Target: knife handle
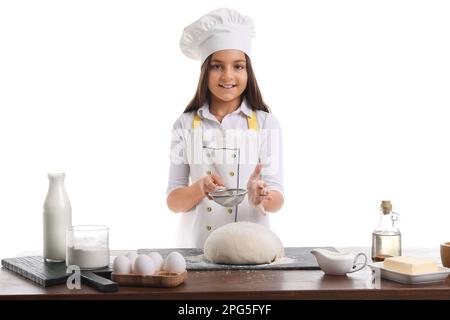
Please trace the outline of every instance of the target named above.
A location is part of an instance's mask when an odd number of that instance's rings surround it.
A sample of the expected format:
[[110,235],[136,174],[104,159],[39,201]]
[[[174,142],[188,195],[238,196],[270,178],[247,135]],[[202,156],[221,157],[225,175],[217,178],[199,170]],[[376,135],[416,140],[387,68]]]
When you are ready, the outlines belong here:
[[93,272],[89,271],[83,271],[81,274],[82,281],[86,283],[90,286],[100,291],[105,292],[113,292],[118,291],[118,285],[117,283],[103,277],[99,276]]

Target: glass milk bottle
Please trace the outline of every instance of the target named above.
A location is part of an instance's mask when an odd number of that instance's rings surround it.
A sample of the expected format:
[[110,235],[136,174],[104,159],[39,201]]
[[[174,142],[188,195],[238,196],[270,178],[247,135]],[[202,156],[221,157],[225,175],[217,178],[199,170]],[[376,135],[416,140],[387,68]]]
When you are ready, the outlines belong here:
[[381,213],[380,216],[380,221],[378,227],[373,231],[372,238],[372,261],[377,262],[384,261],[385,258],[401,255],[401,234],[397,226],[398,218],[398,214],[392,211],[392,206],[391,201],[382,201],[380,208]]
[[43,218],[44,254],[44,258],[46,262],[61,262],[65,261],[66,251],[66,231],[72,224],[72,210],[70,202],[65,189],[64,183],[65,173],[48,173],[49,185],[48,192],[44,204]]

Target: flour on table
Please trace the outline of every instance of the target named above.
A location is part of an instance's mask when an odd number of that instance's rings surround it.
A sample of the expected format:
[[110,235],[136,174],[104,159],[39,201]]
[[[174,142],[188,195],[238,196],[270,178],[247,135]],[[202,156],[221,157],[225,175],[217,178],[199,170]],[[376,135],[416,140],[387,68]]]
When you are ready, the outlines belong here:
[[[194,256],[189,256],[185,257],[187,262],[188,262],[197,266],[201,266],[203,267],[210,266],[214,263],[207,261],[203,254],[198,255]],[[272,262],[267,264],[261,264],[260,266],[278,265],[294,263],[297,260],[286,256],[282,256],[284,257],[275,258],[277,259]]]
[[297,260],[284,256],[278,258],[269,265],[275,265],[286,264],[293,263]]

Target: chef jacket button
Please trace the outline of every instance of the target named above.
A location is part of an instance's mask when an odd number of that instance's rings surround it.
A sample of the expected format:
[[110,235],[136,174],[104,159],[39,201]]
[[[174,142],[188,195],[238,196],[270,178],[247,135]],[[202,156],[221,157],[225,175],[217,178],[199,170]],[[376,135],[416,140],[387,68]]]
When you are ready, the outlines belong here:
[[234,176],[235,173],[233,172],[229,172],[230,177],[231,176]]
[[230,215],[233,211],[232,208],[228,208],[227,210]]
[[207,207],[206,209],[209,213],[210,211],[211,213],[212,209],[211,207]]
[[236,154],[234,152],[232,155],[232,158],[236,158]]
[[207,225],[206,228],[209,232],[212,228],[210,225]]
[[209,153],[206,154],[207,157],[211,157],[211,154]]
[[206,173],[207,175],[211,175],[212,172],[208,170]]

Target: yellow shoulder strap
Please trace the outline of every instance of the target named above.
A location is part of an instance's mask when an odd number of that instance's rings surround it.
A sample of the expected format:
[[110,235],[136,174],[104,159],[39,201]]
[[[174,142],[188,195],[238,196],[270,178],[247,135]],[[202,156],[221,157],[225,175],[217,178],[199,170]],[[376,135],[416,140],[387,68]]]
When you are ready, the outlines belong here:
[[[251,130],[257,130],[259,129],[257,120],[256,111],[253,111],[253,112],[251,117],[247,117],[248,127]],[[192,124],[192,129],[194,129],[198,127],[202,120],[200,116],[197,114],[195,114]]]
[[247,118],[248,124],[248,128],[251,130],[257,130],[259,129],[257,120],[256,111],[253,111],[252,116]]
[[202,120],[198,114],[195,114],[192,124],[192,129],[194,129],[200,124]]

